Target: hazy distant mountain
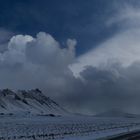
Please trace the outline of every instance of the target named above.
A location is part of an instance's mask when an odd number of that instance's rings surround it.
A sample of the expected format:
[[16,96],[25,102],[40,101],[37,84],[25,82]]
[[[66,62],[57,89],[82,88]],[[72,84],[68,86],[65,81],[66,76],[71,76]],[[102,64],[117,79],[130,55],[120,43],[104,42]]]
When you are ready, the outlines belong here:
[[138,114],[133,114],[127,113],[121,110],[117,109],[111,109],[111,110],[97,114],[97,115],[94,116],[99,117],[122,117],[133,118],[140,117],[140,115]]
[[66,111],[55,102],[51,99],[50,98],[45,96],[39,89],[24,91],[26,90],[22,90],[16,91],[17,92],[7,89],[3,89],[5,90],[0,90],[0,113],[1,115],[6,114],[15,114],[19,115],[22,114],[40,114],[45,115],[50,114],[59,115],[66,114]]

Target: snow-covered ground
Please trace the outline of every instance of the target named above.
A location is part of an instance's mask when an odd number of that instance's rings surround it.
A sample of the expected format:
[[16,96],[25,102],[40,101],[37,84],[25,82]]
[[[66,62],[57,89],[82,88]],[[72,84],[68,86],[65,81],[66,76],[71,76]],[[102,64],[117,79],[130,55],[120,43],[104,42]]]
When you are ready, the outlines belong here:
[[3,89],[5,90],[0,90],[0,140],[58,140],[93,140],[103,138],[110,136],[128,132],[140,129],[140,115],[133,115],[118,111],[111,111],[100,114],[95,117],[88,116],[76,115],[70,113],[54,101],[41,92],[39,89],[30,90],[26,91],[24,90],[14,91],[7,89]]
[[8,116],[0,116],[0,140],[15,140],[13,139],[20,140],[53,140],[51,139],[58,140],[93,140],[110,136],[114,135],[128,132],[140,129],[140,119],[128,118],[99,118],[95,117],[77,116],[54,117],[42,116],[28,116],[24,117],[18,116],[10,116],[6,115]]

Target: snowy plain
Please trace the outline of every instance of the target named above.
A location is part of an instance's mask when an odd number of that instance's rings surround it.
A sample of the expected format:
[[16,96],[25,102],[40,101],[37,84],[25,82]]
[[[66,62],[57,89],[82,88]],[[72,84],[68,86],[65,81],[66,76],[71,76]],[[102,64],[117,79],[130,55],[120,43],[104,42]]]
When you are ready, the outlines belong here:
[[62,107],[44,94],[38,89],[26,91],[12,91],[8,89],[3,89],[5,90],[0,90],[0,140],[98,140],[106,138],[112,136],[133,131],[140,130],[140,115],[134,115],[125,113],[118,110],[106,112],[96,116],[90,116],[74,114],[67,111]]
[[12,116],[6,115],[8,116],[3,115],[5,116],[0,116],[0,140],[97,140],[101,138],[106,138],[110,136],[117,135],[124,133],[126,133],[140,129],[140,118],[104,118],[100,117],[78,116],[60,116],[56,117],[42,116],[28,116],[24,117],[18,116]]

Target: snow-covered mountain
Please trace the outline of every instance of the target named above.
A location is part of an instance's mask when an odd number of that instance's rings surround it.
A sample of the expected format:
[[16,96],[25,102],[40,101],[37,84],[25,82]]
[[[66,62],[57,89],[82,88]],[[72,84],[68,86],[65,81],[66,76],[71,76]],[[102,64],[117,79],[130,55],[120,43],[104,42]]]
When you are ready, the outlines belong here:
[[19,114],[17,115],[24,114],[32,114],[45,115],[49,114],[58,115],[66,114],[67,112],[55,102],[51,99],[50,98],[45,96],[39,89],[31,90],[26,91],[24,90],[13,91],[8,89],[3,89],[5,90],[0,90],[0,115],[9,114]]

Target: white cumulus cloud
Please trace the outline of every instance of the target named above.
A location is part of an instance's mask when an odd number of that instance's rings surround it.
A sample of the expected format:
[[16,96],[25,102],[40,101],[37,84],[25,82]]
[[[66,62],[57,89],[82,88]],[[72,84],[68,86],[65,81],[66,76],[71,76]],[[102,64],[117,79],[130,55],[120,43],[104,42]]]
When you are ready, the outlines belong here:
[[5,51],[0,53],[0,88],[25,89],[38,87],[38,88],[50,90],[59,88],[64,85],[67,78],[72,76],[72,73],[68,67],[69,64],[73,63],[73,62],[75,58],[75,50],[74,48],[76,44],[76,41],[71,39],[70,38],[67,42],[67,46],[64,47],[66,48],[62,48],[60,44],[49,34],[42,32],[41,32],[37,34],[36,38],[33,37],[28,35],[16,35],[11,38],[9,42]]

